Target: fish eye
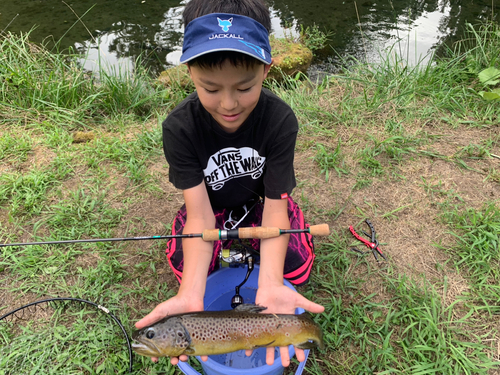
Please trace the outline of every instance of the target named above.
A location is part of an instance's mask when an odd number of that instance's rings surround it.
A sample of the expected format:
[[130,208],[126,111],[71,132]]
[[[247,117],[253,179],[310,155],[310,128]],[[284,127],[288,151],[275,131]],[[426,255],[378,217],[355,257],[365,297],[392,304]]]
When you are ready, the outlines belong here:
[[145,334],[146,338],[151,339],[153,339],[155,336],[155,331],[152,329],[148,329],[150,330],[147,330]]

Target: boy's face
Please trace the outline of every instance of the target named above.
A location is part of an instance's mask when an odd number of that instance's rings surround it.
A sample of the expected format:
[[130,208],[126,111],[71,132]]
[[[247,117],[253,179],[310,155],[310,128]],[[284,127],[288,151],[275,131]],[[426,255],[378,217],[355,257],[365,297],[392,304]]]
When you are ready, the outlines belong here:
[[189,71],[197,91],[200,101],[203,106],[226,132],[231,133],[236,131],[243,123],[257,105],[261,92],[263,82],[266,77],[271,65],[256,64],[252,67],[239,66],[235,67],[229,61],[225,61],[221,68],[216,67],[212,69],[204,68],[197,66],[188,66]]

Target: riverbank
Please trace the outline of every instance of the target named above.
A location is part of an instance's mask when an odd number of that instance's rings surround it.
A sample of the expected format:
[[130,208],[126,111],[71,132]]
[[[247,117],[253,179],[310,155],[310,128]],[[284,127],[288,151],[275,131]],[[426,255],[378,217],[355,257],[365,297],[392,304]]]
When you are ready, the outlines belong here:
[[[327,238],[316,238],[317,256],[310,283],[299,290],[302,294],[326,307],[325,312],[314,317],[325,333],[326,349],[312,351],[306,367],[313,374],[391,373],[492,374],[499,370],[500,257],[499,252],[500,214],[500,101],[486,99],[500,87],[494,76],[484,81],[487,68],[499,69],[500,31],[497,25],[476,26],[446,58],[411,67],[389,53],[378,66],[358,63],[342,73],[312,83],[298,75],[279,83],[270,81],[267,86],[291,105],[300,121],[295,163],[298,185],[293,194],[311,224],[328,223],[333,233]],[[0,38],[0,241],[4,243],[72,239],[163,235],[170,232],[170,224],[182,201],[182,194],[168,182],[168,168],[161,150],[161,121],[189,92],[187,88],[159,86],[139,65],[135,74],[122,73],[88,76],[69,55],[54,55],[22,38],[11,36]],[[74,296],[98,302],[118,317],[130,333],[134,322],[177,291],[177,283],[164,257],[165,240],[150,241],[17,247],[0,247],[0,315],[29,302],[52,296]],[[90,308],[78,305],[74,308],[28,312],[33,318],[0,324],[0,374],[28,373],[38,366],[38,373],[121,373],[128,368],[126,345],[117,328]],[[386,262],[351,251],[352,246],[362,249],[348,230],[350,224],[361,232],[366,217],[374,224]],[[181,373],[164,358],[157,364],[137,356],[134,368],[136,374]]]

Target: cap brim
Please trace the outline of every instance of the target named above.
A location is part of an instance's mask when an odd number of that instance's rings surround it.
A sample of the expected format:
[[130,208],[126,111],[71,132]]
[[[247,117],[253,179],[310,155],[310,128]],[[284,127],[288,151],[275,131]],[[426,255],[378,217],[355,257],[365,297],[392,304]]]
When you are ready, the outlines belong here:
[[229,44],[226,40],[223,46],[213,46],[213,48],[209,49],[205,46],[202,45],[197,47],[193,47],[181,55],[180,60],[181,63],[186,63],[190,61],[203,55],[215,52],[231,51],[245,54],[250,56],[266,64],[271,64],[272,60],[270,52],[264,50],[265,57],[264,57],[248,48],[248,50],[243,50],[239,42],[230,42]]

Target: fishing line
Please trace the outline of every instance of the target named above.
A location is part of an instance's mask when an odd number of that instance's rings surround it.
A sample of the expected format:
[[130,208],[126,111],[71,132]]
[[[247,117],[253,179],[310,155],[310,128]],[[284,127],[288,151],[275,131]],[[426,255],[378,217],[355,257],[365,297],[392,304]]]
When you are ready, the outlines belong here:
[[0,35],[1,34],[3,35],[4,33],[8,28],[14,21],[19,15],[19,12],[18,15],[17,13],[15,17],[14,15],[14,17],[7,25],[4,29],[0,31]]
[[[0,317],[0,323],[10,322],[12,323],[16,320],[25,320],[36,313],[37,307],[44,311],[47,309],[44,305],[50,306],[51,303],[58,302],[63,302],[80,303],[92,306],[106,315],[111,318],[114,323],[119,326],[127,344],[129,364],[128,371],[130,373],[132,372],[133,362],[133,357],[131,345],[129,337],[124,327],[118,318],[105,307],[96,303],[82,299],[70,297],[57,297],[53,298],[50,298],[37,301],[24,305],[9,312],[1,316]],[[0,329],[0,340],[8,342],[8,338],[5,332]],[[29,314],[25,314],[27,310]],[[0,328],[2,328],[2,324],[0,324]]]

